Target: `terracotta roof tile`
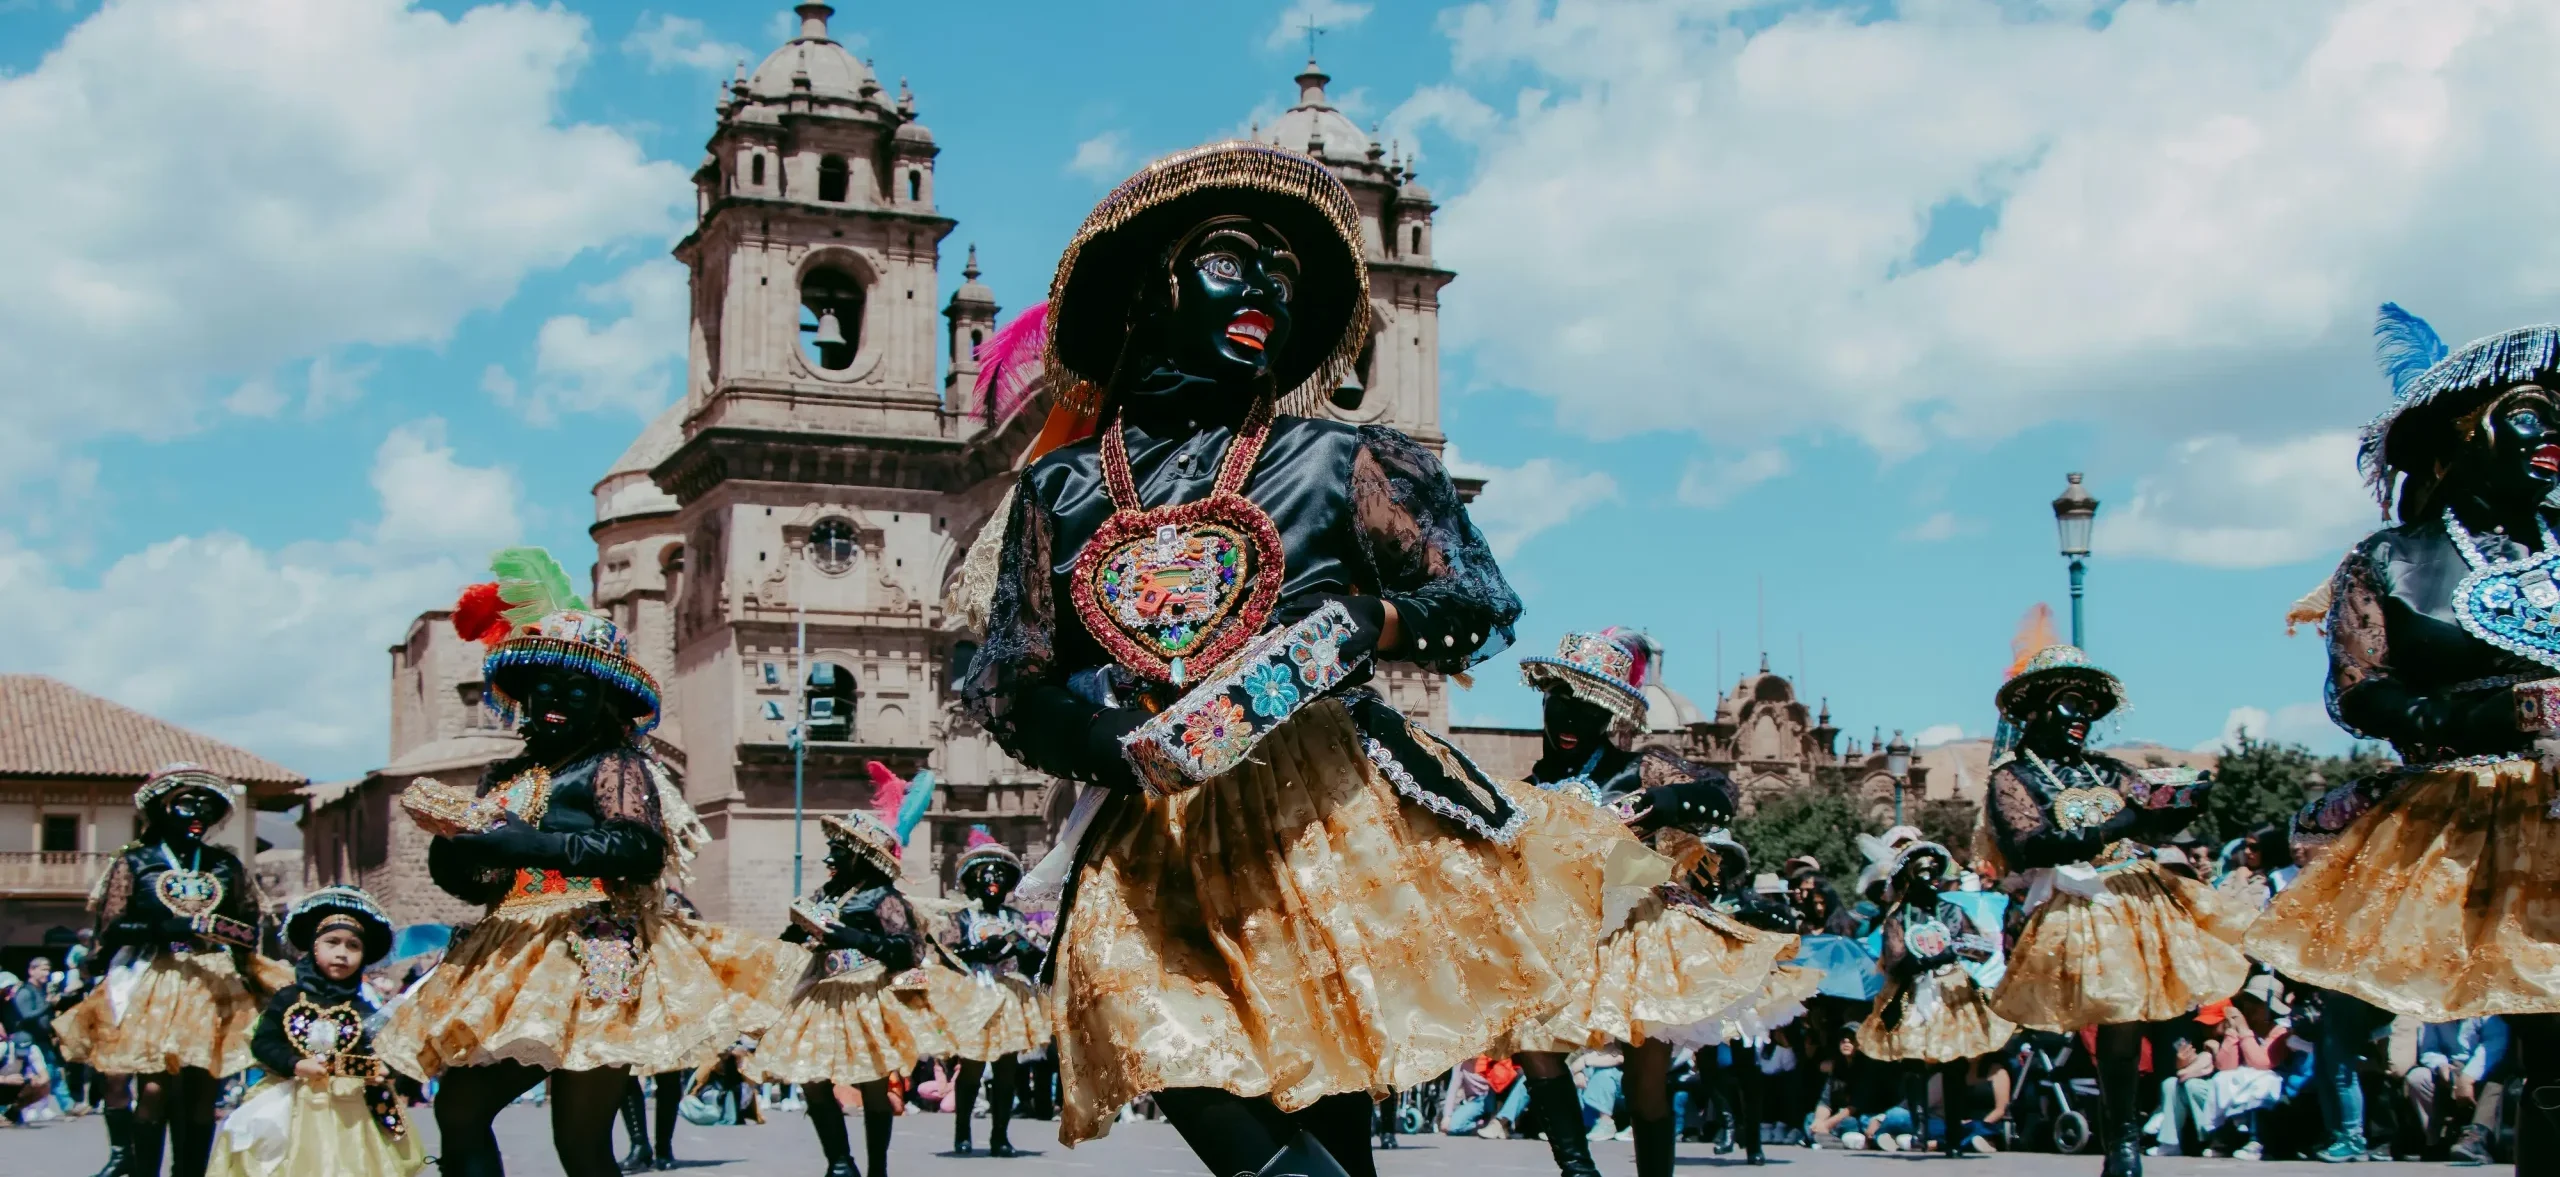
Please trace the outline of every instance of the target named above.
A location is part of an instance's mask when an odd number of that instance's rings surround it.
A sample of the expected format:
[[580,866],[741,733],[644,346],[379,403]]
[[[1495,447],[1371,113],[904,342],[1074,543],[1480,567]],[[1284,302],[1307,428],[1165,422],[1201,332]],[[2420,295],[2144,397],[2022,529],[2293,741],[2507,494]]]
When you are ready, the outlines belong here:
[[38,675],[0,674],[0,775],[141,778],[170,761],[191,761],[242,784],[301,786],[307,777],[246,751],[88,693],[53,678]]

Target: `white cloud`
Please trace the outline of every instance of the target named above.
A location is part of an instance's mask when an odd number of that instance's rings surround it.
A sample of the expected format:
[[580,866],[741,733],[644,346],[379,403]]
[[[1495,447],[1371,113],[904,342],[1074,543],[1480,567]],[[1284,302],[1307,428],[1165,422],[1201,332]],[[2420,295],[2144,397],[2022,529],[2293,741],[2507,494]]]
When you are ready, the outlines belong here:
[[726,77],[750,54],[746,47],[710,38],[706,26],[700,20],[667,14],[643,13],[622,45],[623,51],[646,59],[652,72],[687,70]]
[[462,465],[445,442],[443,424],[430,419],[395,429],[378,448],[371,478],[382,507],[380,520],[342,541],[297,543],[269,551],[229,531],[173,538],[117,559],[91,584],[75,584],[62,563],[0,531],[0,647],[10,650],[10,669],[50,674],[158,716],[232,742],[323,779],[354,775],[384,758],[383,651],[418,611],[445,603],[482,569],[487,550],[517,538],[516,480],[505,471]]
[[1327,32],[1340,32],[1361,24],[1372,13],[1372,4],[1340,0],[1294,0],[1282,12],[1266,38],[1265,47],[1273,50],[1306,46],[1309,24]]
[[1580,470],[1550,458],[1534,458],[1518,466],[1506,467],[1465,461],[1453,444],[1446,452],[1446,465],[1453,476],[1485,479],[1485,489],[1469,507],[1469,515],[1484,534],[1497,559],[1510,560],[1528,540],[1545,531],[1561,525],[1593,507],[1619,499],[1619,487],[1608,473]]
[[2144,556],[2215,567],[2258,568],[2342,555],[2344,548],[2377,523],[2377,509],[2354,466],[2355,435],[2341,431],[2267,443],[2249,443],[2223,434],[2197,438],[2175,445],[2161,471],[2138,481],[2130,501],[2119,510],[2102,502],[2092,546],[2111,556]]
[[536,423],[550,423],[561,413],[620,409],[647,418],[668,404],[686,345],[689,287],[686,269],[671,260],[651,260],[635,265],[608,282],[584,288],[581,296],[592,304],[620,310],[620,316],[600,325],[585,315],[565,314],[548,319],[537,332],[532,391],[525,394],[511,374],[496,365],[484,370],[480,386],[501,403],[515,408]]
[[[605,244],[670,232],[688,201],[683,168],[652,160],[623,132],[561,119],[561,98],[587,53],[587,22],[559,6],[488,5],[451,18],[391,0],[127,0],[89,15],[29,72],[0,79],[0,142],[9,143],[10,181],[0,192],[0,402],[0,484],[57,474],[69,447],[101,435],[169,436],[195,428],[209,409],[273,411],[273,396],[240,383],[349,348],[439,342],[465,314],[505,303],[523,277]],[[78,387],[78,397],[37,394]]]
[[1923,728],[1912,737],[1911,741],[1914,746],[1924,748],[1965,739],[1965,730],[1961,724],[1943,723]]
[[288,399],[270,376],[260,375],[244,381],[221,402],[227,410],[241,416],[261,418],[272,417],[286,406]]
[[378,369],[378,363],[370,361],[346,365],[326,355],[313,358],[306,371],[305,415],[315,418],[362,399],[366,383]]
[[1712,509],[1723,506],[1753,487],[1787,473],[1793,466],[1784,451],[1772,448],[1750,452],[1731,460],[1692,459],[1685,468],[1676,491],[1676,499],[1685,504]]
[[[2560,6],[2499,0],[2283,0],[2190,4],[2132,0],[2092,23],[2087,5],[1951,0],[1897,6],[1896,19],[1861,21],[1825,6],[1784,12],[1733,0],[1487,0],[1449,14],[1455,66],[1492,118],[1449,127],[1478,146],[1475,174],[1442,189],[1438,256],[1465,277],[1449,289],[1445,331],[1478,365],[1573,409],[1559,421],[1594,435],[1688,428],[1744,451],[1804,432],[1849,431],[1889,456],[1949,438],[1999,438],[2056,419],[2100,423],[2165,443],[2212,428],[2256,438],[2360,423],[2384,398],[2365,340],[2376,302],[2396,297],[2458,339],[2549,317],[2560,269],[2545,193],[2560,186],[2560,108],[2534,97],[2560,44]],[[1963,206],[1991,212],[1979,242],[1960,230]],[[1474,109],[1436,94],[1431,109]]]
[[2320,749],[2342,742],[2344,734],[2329,718],[2322,703],[2300,702],[2282,706],[2272,712],[2252,705],[2234,708],[2228,713],[2221,736],[2194,749],[2201,752],[2223,752],[2235,748],[2242,732],[2260,741],[2309,745]]
[[1079,143],[1065,170],[1070,173],[1099,181],[1117,181],[1128,170],[1132,161],[1127,132],[1115,129],[1100,133]]
[[1902,532],[1902,539],[1914,542],[1936,542],[1977,533],[1984,529],[1980,521],[1962,517],[1951,511],[1940,510],[1934,513]]

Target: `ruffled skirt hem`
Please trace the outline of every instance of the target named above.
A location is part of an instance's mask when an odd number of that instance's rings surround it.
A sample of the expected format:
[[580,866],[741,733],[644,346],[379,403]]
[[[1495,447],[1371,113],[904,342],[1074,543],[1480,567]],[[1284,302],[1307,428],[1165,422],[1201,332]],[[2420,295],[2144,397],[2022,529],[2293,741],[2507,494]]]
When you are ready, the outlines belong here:
[[1713,909],[1656,897],[1637,907],[1627,922],[1600,945],[1594,969],[1563,1010],[1513,1037],[1513,1050],[1560,1052],[1661,1039],[1679,1043],[1721,1042],[1759,1024],[1765,987],[1778,975],[1777,961],[1795,951],[1797,936],[1755,929]]
[[877,976],[866,979],[834,978],[810,983],[765,1033],[742,1069],[759,1081],[794,1083],[830,1082],[854,1085],[908,1072],[922,1058],[954,1053],[924,986],[906,987]]
[[424,1169],[428,1160],[413,1123],[403,1135],[392,1136],[373,1119],[359,1082],[343,1079],[328,1085],[268,1081],[252,1091],[216,1134],[207,1177],[411,1177]]
[[2146,860],[2102,875],[2103,887],[2095,896],[2058,892],[2032,913],[2008,956],[2006,975],[1990,1003],[1998,1016],[2021,1027],[2069,1033],[2088,1026],[2156,1021],[2178,1017],[2237,992],[2251,968],[2240,947],[2247,919],[2224,910],[2217,893],[2202,883],[2170,874]]
[[928,995],[955,1054],[964,1059],[987,1062],[1048,1044],[1054,1032],[1047,1007],[1047,989],[1015,975],[1004,974],[980,975],[937,966],[928,968]]
[[[242,979],[228,951],[186,953],[159,952],[139,964],[128,982],[112,975],[56,1021],[55,1032],[64,1058],[115,1075],[140,1075],[200,1068],[218,1077],[235,1074],[255,1064],[250,1043],[265,1000]],[[263,990],[270,993],[291,981],[290,967],[266,958],[248,957]],[[120,999],[111,992],[123,984]]]
[[[1856,1030],[1859,1052],[1883,1061],[1957,1062],[2003,1050],[2018,1028],[1995,1012],[1990,998],[1960,966],[1942,970],[1935,979],[1937,994],[1933,1009],[1919,1010],[1913,986],[1894,981],[1878,998],[1877,1012],[1871,1013]],[[1897,1025],[1886,1028],[1881,1011],[1899,1003],[1902,1013]]]

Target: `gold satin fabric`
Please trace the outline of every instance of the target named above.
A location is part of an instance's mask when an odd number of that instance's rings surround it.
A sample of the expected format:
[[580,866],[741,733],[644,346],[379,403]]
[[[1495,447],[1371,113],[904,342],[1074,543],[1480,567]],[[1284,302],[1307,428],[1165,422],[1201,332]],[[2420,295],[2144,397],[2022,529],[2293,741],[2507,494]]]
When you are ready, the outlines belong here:
[[[111,1013],[104,981],[55,1023],[56,1037],[64,1058],[116,1075],[153,1074],[197,1067],[221,1078],[255,1065],[250,1042],[266,1000],[247,986],[227,951],[176,953],[164,950],[150,959],[134,983],[120,1019]],[[251,955],[250,965],[267,994],[292,981],[290,965]]]
[[1528,786],[1503,786],[1527,822],[1514,847],[1500,847],[1402,799],[1361,750],[1358,733],[1337,701],[1307,707],[1257,745],[1255,762],[1173,798],[1130,798],[1093,827],[1068,920],[1059,937],[1054,1013],[1064,1098],[1059,1139],[1069,1145],[1102,1135],[1120,1108],[1139,1094],[1176,1087],[1214,1087],[1297,1111],[1330,1094],[1412,1087],[1556,1011],[1591,973],[1600,936],[1601,872],[1611,846],[1629,840],[1623,826],[1583,802],[1560,803]]
[[2438,769],[2413,779],[2347,827],[2330,848],[2276,898],[2249,932],[2248,951],[2292,979],[2355,995],[2375,1005],[2425,1022],[2560,1011],[2560,823],[2547,814],[2555,793],[2554,777],[2534,760],[2512,760],[2484,766]]
[[2029,1028],[2066,1033],[2088,1026],[2166,1020],[2235,994],[2250,972],[2240,945],[2250,914],[2226,910],[2218,894],[2202,883],[2167,873],[2148,860],[2103,875],[2105,890],[2093,898],[2058,891],[2029,917],[2009,955],[2007,974],[1991,1001],[1999,1017]]
[[[399,1005],[376,1038],[376,1052],[387,1066],[423,1080],[450,1067],[515,1061],[547,1069],[578,1070],[624,1066],[641,1075],[698,1067],[728,1049],[741,1034],[770,978],[743,976],[742,961],[766,957],[774,949],[749,950],[734,932],[705,938],[700,921],[670,917],[653,901],[638,902],[637,976],[631,1001],[601,1001],[585,994],[583,967],[572,955],[571,943],[586,909],[554,911],[527,918],[503,912],[489,915],[457,938],[441,964]],[[806,952],[785,944],[779,957],[805,963]],[[724,976],[744,987],[735,994],[724,986]]]
[[779,1021],[793,997],[812,956],[809,949],[778,939],[679,913],[670,913],[669,920],[702,953],[725,997],[726,1015],[743,1035],[758,1035]]
[[[1797,936],[1755,929],[1713,909],[1648,895],[1625,923],[1604,940],[1564,1008],[1512,1037],[1513,1050],[1561,1052],[1663,1038],[1682,1043],[1725,1040],[1724,1021],[1754,1022],[1763,987],[1774,978],[1778,960],[1795,952]],[[1559,797],[1553,804],[1588,806],[1577,799]]]
[[1054,1032],[1047,1007],[1048,997],[1045,988],[1015,975],[995,974],[983,982],[973,973],[936,965],[927,968],[929,998],[955,1054],[964,1059],[991,1062],[1006,1054],[1023,1052],[1048,1043]]
[[[1960,966],[1942,971],[1938,976],[1939,1004],[1924,1021],[1915,1024],[1906,982],[1891,980],[1879,996],[1876,1008],[1857,1028],[1859,1052],[1883,1061],[1957,1062],[1998,1051],[2005,1047],[2017,1028],[1994,1011],[1991,999]],[[1882,1023],[1882,1009],[1903,1002],[1903,1015],[1898,1026],[1888,1030]]]
[[366,1104],[362,1079],[342,1076],[315,1083],[269,1079],[249,1091],[243,1100],[263,1093],[278,1082],[291,1082],[293,1104],[285,1154],[277,1164],[264,1164],[252,1153],[235,1150],[229,1133],[216,1133],[207,1177],[410,1177],[424,1169],[427,1159],[416,1128],[422,1109],[409,1109],[410,1131],[394,1138],[375,1122]]
[[825,1082],[859,1084],[910,1071],[921,1058],[953,1053],[925,990],[897,988],[876,968],[860,975],[811,982],[762,1038],[741,1069],[759,1081],[794,1083]]

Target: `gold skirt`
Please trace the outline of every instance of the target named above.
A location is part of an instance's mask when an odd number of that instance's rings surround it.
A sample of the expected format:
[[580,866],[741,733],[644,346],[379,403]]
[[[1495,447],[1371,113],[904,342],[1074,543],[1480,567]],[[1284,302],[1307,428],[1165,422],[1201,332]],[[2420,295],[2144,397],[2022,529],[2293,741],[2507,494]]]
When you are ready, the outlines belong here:
[[268,995],[292,981],[291,967],[263,957],[249,957],[261,989],[254,992],[239,974],[228,951],[177,953],[163,950],[145,960],[120,1003],[110,999],[112,975],[56,1021],[55,1031],[63,1057],[113,1075],[142,1075],[200,1068],[218,1077],[234,1074],[254,1065],[250,1042]]
[[268,1080],[252,1090],[215,1136],[207,1177],[410,1177],[425,1168],[427,1158],[413,1119],[408,1132],[395,1137],[376,1124],[366,1104],[362,1080],[341,1076],[322,1083]]
[[726,996],[728,1014],[742,1035],[755,1036],[778,1022],[792,999],[811,958],[810,949],[779,939],[679,914],[670,917],[698,947]]
[[[1750,927],[1719,911],[1685,902],[1669,902],[1651,895],[1600,944],[1586,981],[1575,988],[1566,1006],[1541,1024],[1517,1034],[1508,1045],[1513,1050],[1561,1052],[1662,1039],[1689,1046],[1726,1041],[1726,1022],[1756,1024],[1763,988],[1775,978],[1778,958],[1793,954],[1798,937]],[[1554,804],[1583,804],[1568,798]]]
[[992,1062],[1007,1054],[1017,1054],[1047,1044],[1053,1035],[1045,988],[1013,974],[979,974],[931,965],[927,970],[929,996],[954,1053],[963,1059]]
[[[1916,1017],[1911,986],[1900,980],[1891,981],[1879,996],[1876,1008],[1857,1028],[1857,1041],[1860,1053],[1884,1061],[1957,1062],[2003,1050],[2017,1029],[1994,1010],[1992,1000],[1961,966],[1951,966],[1937,973],[1938,1003],[1926,1016]],[[1882,1011],[1900,1002],[1902,1014],[1896,1027],[1884,1027]]]
[[2560,821],[2549,816],[2556,780],[2534,760],[2511,760],[2483,766],[2438,769],[2413,778],[2345,827],[2334,844],[2273,901],[2246,938],[2249,952],[2293,980],[2352,994],[2381,1008],[2429,1022],[2495,1015],[2560,1012]]
[[2170,874],[2147,860],[2102,875],[2104,890],[2094,898],[2058,891],[2029,917],[2008,957],[2007,975],[1991,1000],[1997,1015],[2020,1026],[2059,1033],[2089,1026],[2167,1020],[2234,994],[2250,974],[2249,962],[2239,947],[2249,915],[2225,911],[2214,891],[2203,883]]
[[831,1082],[853,1085],[909,1072],[921,1058],[953,1053],[925,987],[896,985],[875,966],[863,973],[814,981],[806,985],[762,1038],[741,1068],[755,1080],[789,1083]]
[[376,1039],[377,1054],[391,1068],[422,1080],[450,1068],[513,1061],[555,1071],[626,1067],[641,1075],[695,1067],[714,1060],[740,1037],[753,1003],[724,987],[724,969],[734,977],[742,953],[728,936],[702,938],[700,922],[668,916],[652,901],[613,908],[638,925],[626,1000],[593,991],[577,954],[581,922],[604,906],[592,903],[561,910],[492,913],[456,938],[442,963],[397,1005]]
[[1069,1145],[1103,1135],[1119,1109],[1140,1094],[1177,1087],[1212,1087],[1296,1111],[1329,1094],[1413,1087],[1556,1012],[1591,974],[1601,931],[1600,873],[1612,847],[1631,841],[1622,824],[1584,803],[1557,800],[1526,786],[1502,786],[1526,820],[1515,846],[1498,846],[1402,798],[1362,751],[1359,733],[1337,701],[1306,707],[1257,745],[1254,762],[1173,798],[1126,798],[1089,831],[1072,906],[1059,936],[1054,1005],[1063,1098],[1060,1140]]

